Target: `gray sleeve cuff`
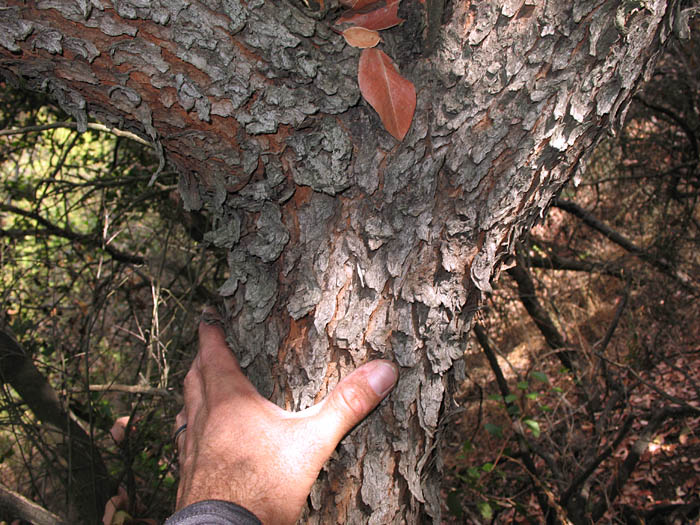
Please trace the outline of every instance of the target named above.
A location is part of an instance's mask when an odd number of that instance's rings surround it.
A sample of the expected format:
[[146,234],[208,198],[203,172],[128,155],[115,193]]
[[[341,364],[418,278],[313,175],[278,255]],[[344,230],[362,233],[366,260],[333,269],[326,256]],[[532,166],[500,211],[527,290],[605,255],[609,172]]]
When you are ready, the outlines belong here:
[[250,512],[244,508],[234,503],[221,500],[205,500],[190,505],[173,514],[164,524],[167,525],[262,525],[260,521]]

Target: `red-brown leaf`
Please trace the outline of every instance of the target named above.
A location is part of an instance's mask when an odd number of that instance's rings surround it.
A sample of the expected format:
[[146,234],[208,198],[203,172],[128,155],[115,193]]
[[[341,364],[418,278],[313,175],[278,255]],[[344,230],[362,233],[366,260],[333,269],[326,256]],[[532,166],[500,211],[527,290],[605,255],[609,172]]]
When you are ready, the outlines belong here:
[[380,50],[376,49],[364,49],[361,54],[358,71],[358,82],[363,97],[378,113],[387,131],[399,141],[404,138],[410,127],[416,107],[416,92],[413,84],[399,74],[390,57]]
[[374,30],[381,30],[396,26],[405,20],[398,17],[398,8],[400,0],[387,0],[386,4],[380,1],[381,7],[372,6],[368,8],[359,10],[355,9],[347,12],[336,21],[336,24],[350,23],[354,25]]
[[354,47],[361,48],[370,48],[375,46],[380,42],[379,32],[361,27],[353,26],[343,31],[343,36],[348,44]]

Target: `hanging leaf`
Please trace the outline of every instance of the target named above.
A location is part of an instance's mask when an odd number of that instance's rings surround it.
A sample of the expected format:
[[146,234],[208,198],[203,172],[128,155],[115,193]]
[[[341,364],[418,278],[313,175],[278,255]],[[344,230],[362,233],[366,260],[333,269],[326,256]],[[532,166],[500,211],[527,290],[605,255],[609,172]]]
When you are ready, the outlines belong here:
[[383,51],[376,49],[364,49],[360,58],[358,72],[358,82],[363,97],[375,110],[379,115],[386,130],[399,141],[404,138],[410,127],[416,107],[416,92],[413,84],[399,74],[391,59]]
[[541,430],[538,422],[532,419],[524,419],[523,422],[525,425],[529,427],[534,437],[537,438],[541,435]]
[[342,34],[348,44],[357,48],[371,48],[377,45],[380,41],[379,32],[361,27],[350,27],[342,32]]
[[402,23],[404,19],[398,17],[399,0],[388,0],[385,5],[376,8],[373,6],[360,10],[354,9],[346,13],[335,22],[337,24],[350,23],[356,26],[363,27],[367,29],[380,30],[391,28]]

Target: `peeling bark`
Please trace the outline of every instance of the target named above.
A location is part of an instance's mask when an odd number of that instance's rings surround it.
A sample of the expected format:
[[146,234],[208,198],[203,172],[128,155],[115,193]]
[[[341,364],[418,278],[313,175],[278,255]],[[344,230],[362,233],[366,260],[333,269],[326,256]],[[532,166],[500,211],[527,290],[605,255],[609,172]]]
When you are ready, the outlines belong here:
[[439,445],[441,415],[449,409],[453,379],[461,380],[461,358],[478,300],[517,241],[543,213],[568,179],[580,171],[603,129],[619,126],[628,101],[682,12],[675,0],[520,0],[504,2],[447,2],[441,17],[427,15],[418,0],[403,0],[400,13],[408,22],[384,33],[384,48],[418,89],[418,103],[412,128],[400,145],[384,131],[376,114],[361,100],[355,77],[359,53],[331,29],[339,4],[326,0],[323,11],[310,11],[301,1],[224,0],[176,1],[108,0],[0,0],[0,74],[11,81],[51,93],[84,130],[89,117],[148,138],[181,172],[180,189],[186,209],[206,209],[215,219],[208,241],[229,251],[230,278],[220,288],[228,312],[228,339],[251,378],[263,393],[285,408],[303,408],[320,399],[343,376],[372,357],[386,357],[401,364],[401,380],[389,399],[345,440],[315,486],[304,523],[422,523],[440,520]]

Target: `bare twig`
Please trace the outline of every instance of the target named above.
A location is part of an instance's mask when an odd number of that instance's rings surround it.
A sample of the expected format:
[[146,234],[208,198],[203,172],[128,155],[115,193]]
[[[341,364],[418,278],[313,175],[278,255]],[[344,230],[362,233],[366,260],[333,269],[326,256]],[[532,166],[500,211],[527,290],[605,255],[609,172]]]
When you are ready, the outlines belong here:
[[162,388],[157,388],[144,385],[105,384],[92,384],[88,386],[89,391],[100,392],[108,392],[112,391],[133,394],[156,396],[169,397],[174,398],[176,402],[181,403],[183,402],[182,397],[178,392]]
[[[102,249],[108,253],[112,258],[120,262],[131,264],[140,265],[145,263],[145,259],[141,256],[127,253],[121,251],[108,244],[103,243],[99,236],[84,234],[60,227],[54,224],[38,214],[34,212],[27,211],[9,204],[0,204],[0,210],[10,212],[31,219],[35,221],[44,227],[45,231],[53,235]],[[18,236],[16,229],[15,231],[7,232],[9,236]],[[5,235],[5,231],[0,229],[0,236]]]
[[[77,122],[58,122],[48,124],[11,129],[6,129],[0,130],[0,136],[10,136],[44,131],[54,129],[67,129],[78,130]],[[87,123],[87,128],[97,131],[109,133],[119,137],[122,137],[139,143],[150,148],[154,148],[152,144],[134,133],[109,127],[99,123]]]

